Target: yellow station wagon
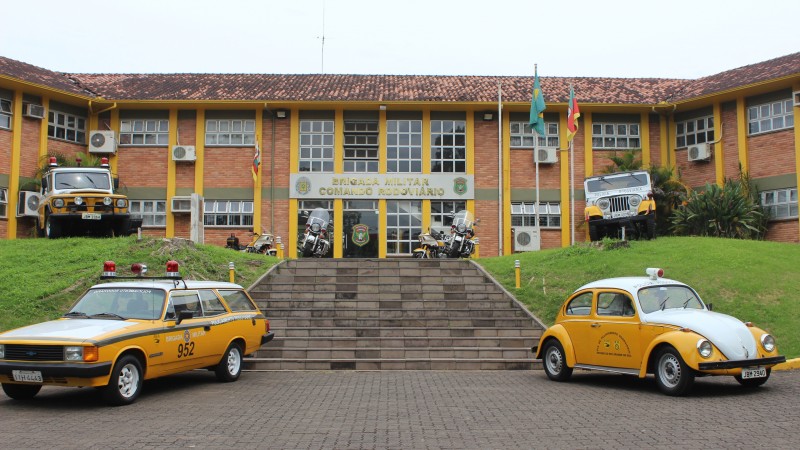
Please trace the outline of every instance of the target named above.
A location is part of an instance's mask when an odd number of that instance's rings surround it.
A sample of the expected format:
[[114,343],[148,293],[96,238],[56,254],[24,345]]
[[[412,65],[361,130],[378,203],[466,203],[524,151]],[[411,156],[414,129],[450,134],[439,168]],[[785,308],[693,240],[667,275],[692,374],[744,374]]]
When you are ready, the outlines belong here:
[[137,277],[116,277],[116,265],[109,261],[104,264],[103,278],[116,281],[95,285],[80,297],[71,309],[60,319],[23,327],[0,334],[0,382],[5,393],[13,399],[28,399],[34,397],[44,385],[100,388],[106,401],[114,406],[135,402],[145,380],[199,368],[213,370],[220,381],[230,382],[239,379],[243,364],[243,356],[251,354],[273,338],[269,322],[242,287],[234,283],[184,280],[180,277],[177,261],[167,262],[167,277],[145,278],[146,266],[136,263],[131,268]]
[[533,349],[537,359],[542,359],[545,374],[552,380],[563,381],[570,377],[574,368],[606,371],[634,375],[642,378],[653,372],[658,388],[667,395],[682,395],[690,389],[696,376],[719,375],[733,375],[742,386],[755,387],[766,382],[774,365],[785,361],[785,357],[778,354],[774,338],[764,330],[730,316],[712,311],[692,288],[681,282],[664,278],[662,269],[647,269],[648,277],[630,277],[599,280],[579,288],[563,304],[553,325],[542,335],[539,345]]

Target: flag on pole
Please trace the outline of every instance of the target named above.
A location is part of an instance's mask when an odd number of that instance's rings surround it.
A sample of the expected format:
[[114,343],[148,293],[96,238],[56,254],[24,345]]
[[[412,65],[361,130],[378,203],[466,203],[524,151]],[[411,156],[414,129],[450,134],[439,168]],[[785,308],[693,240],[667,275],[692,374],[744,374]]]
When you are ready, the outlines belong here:
[[572,86],[570,88],[570,94],[568,108],[567,126],[568,130],[567,135],[568,141],[572,140],[577,132],[578,128],[578,119],[580,116],[580,112],[578,104],[576,99],[574,95],[574,90]]
[[254,155],[251,169],[254,182],[256,183],[259,170],[260,162],[260,149],[258,139],[256,139]]
[[544,117],[543,113],[546,108],[545,101],[541,89],[538,74],[538,68],[535,67],[535,75],[530,112],[530,121],[529,121],[531,128],[535,130],[539,136],[545,136]]

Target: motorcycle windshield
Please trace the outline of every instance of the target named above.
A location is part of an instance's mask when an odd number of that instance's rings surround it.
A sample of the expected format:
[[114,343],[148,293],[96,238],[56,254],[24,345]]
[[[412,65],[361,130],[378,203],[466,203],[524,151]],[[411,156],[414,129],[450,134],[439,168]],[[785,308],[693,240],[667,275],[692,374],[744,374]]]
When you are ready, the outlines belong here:
[[258,246],[266,244],[270,244],[271,245],[273,240],[272,235],[268,234],[262,234],[254,243],[254,245]]
[[317,208],[312,211],[307,220],[306,225],[310,226],[314,224],[319,224],[321,229],[326,229],[330,220],[330,216],[327,210],[322,208]]
[[473,225],[474,220],[474,216],[472,212],[465,210],[460,211],[454,216],[453,223],[454,226],[458,227],[458,225],[463,223],[467,229],[471,229]]

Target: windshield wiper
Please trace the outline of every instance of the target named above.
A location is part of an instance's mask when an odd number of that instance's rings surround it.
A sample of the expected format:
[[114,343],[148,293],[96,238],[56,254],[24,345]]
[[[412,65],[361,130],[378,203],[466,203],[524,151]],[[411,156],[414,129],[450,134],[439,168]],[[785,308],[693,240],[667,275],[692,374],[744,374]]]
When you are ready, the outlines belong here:
[[634,173],[630,173],[631,178],[632,177],[641,183],[642,183],[642,179],[641,181]]
[[660,309],[662,312],[665,308],[666,304],[669,299],[669,297],[666,297],[660,304]]
[[61,317],[88,317],[88,315],[86,313],[78,311],[73,311],[65,314]]
[[94,314],[88,317],[95,318],[105,318],[109,317],[118,319],[122,320],[126,320],[126,318],[112,312],[102,312],[104,313]]
[[694,300],[694,297],[691,297],[687,299],[685,303],[684,301],[683,308],[684,309],[686,309],[690,301]]

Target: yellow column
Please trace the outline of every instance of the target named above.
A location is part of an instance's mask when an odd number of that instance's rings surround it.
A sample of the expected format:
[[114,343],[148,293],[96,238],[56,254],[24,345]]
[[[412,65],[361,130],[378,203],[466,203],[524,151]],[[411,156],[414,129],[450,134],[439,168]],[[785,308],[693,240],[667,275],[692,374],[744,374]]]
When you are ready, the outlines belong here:
[[204,193],[204,160],[205,126],[205,109],[199,107],[196,111],[196,117],[195,148],[196,152],[195,171],[195,181],[194,192],[202,196]]
[[[166,204],[167,208],[166,221],[166,228],[165,233],[167,238],[171,238],[175,236],[174,223],[174,217],[171,210],[172,197],[176,194],[176,165],[172,158],[167,156],[167,193]],[[178,112],[176,108],[170,108],[169,113],[169,130],[168,147],[170,151],[166,153],[170,156],[172,147],[177,145],[178,117]]]
[[736,101],[737,117],[737,138],[739,161],[744,172],[749,172],[748,154],[747,145],[748,123],[746,112],[746,103],[744,97],[738,97]]
[[[293,108],[290,112],[290,150],[289,154],[290,166],[290,173],[297,173],[299,165],[299,109]],[[289,229],[287,238],[282,240],[285,242],[286,254],[289,258],[297,258],[298,203],[297,199],[290,199],[289,204]]]
[[[387,258],[387,236],[386,232],[387,228],[387,205],[386,200],[382,199],[378,201],[379,217],[379,258]],[[424,215],[423,218],[424,221]]]
[[503,255],[509,255],[513,253],[513,245],[511,233],[511,173],[510,169],[511,165],[510,146],[510,113],[503,109],[502,137],[503,181],[503,203],[500,207],[502,212],[503,222],[502,236],[499,237],[503,240]]
[[334,200],[334,209],[333,213],[334,217],[334,234],[328,239],[332,239],[331,245],[333,249],[333,258],[343,258],[343,238],[344,234],[343,225],[343,200],[339,198]]
[[660,126],[661,134],[660,143],[661,165],[663,167],[671,167],[669,155],[668,156],[669,148],[669,140],[671,135],[668,129],[668,123],[666,115],[661,114],[660,117]]
[[[262,210],[262,194],[263,166],[264,156],[263,158],[263,151],[259,157],[260,161],[259,169],[254,184],[254,199],[253,222],[253,232],[260,234],[262,218],[261,216]],[[264,147],[262,142],[263,110],[262,108],[257,108],[255,118],[255,137],[257,148],[261,151]]]
[[[800,116],[800,103],[795,103],[793,110],[793,115],[795,120],[794,133],[795,154],[796,172],[796,186],[800,191],[800,128],[797,124],[797,121]],[[793,92],[800,92],[800,83],[796,83],[793,87]],[[799,219],[798,228],[800,234],[800,219]],[[793,93],[793,99],[795,99],[797,94]]]
[[648,170],[651,164],[650,143],[649,116],[648,112],[641,113],[640,126],[640,133],[642,157],[642,167]]
[[117,154],[119,150],[118,147],[118,142],[120,130],[120,124],[119,109],[115,108],[110,111],[110,127],[114,132],[115,139],[117,139],[117,153],[113,154],[109,159],[109,165],[111,169],[112,174],[118,174],[118,163],[119,163]]
[[16,215],[19,192],[19,179],[21,171],[22,116],[22,111],[23,95],[22,91],[14,91],[12,110],[13,110],[12,127],[12,139],[10,163],[10,168],[7,204],[7,239],[16,239],[17,231],[17,219]]
[[562,247],[569,247],[571,244],[571,230],[570,228],[572,211],[570,200],[570,161],[569,142],[567,138],[567,114],[560,114],[559,123],[559,141],[562,148],[566,143],[566,148],[560,150],[560,191],[561,213],[561,237]]
[[713,118],[715,130],[715,139],[720,141],[714,144],[714,157],[716,177],[716,183],[721,187],[724,182],[724,166],[723,143],[721,139],[722,133],[721,106],[719,102],[715,102],[713,106]]
[[592,135],[592,115],[591,111],[586,113],[582,113],[581,118],[583,118],[584,134],[585,174],[586,177],[593,176],[593,170]]

